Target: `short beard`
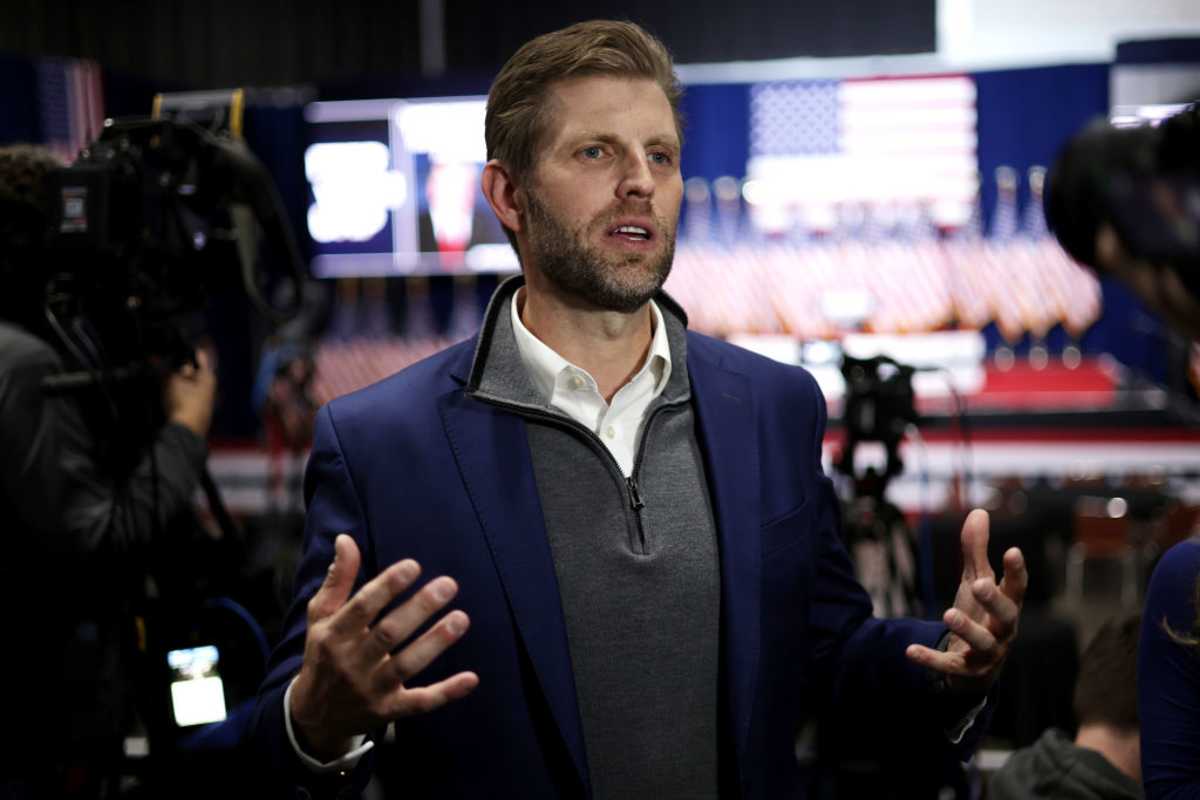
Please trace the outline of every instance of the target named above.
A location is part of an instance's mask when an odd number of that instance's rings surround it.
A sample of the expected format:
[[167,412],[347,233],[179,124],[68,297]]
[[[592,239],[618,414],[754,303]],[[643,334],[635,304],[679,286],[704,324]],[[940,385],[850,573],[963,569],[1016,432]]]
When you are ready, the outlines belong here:
[[[587,244],[588,223],[572,232],[529,192],[527,203],[527,220],[532,260],[542,275],[562,293],[584,301],[593,307],[608,311],[631,313],[644,306],[659,290],[666,281],[673,263],[675,244],[674,232],[656,216],[658,235],[665,237],[665,245],[660,255],[650,254],[632,254],[622,257],[609,257]],[[599,219],[606,227],[611,223]]]

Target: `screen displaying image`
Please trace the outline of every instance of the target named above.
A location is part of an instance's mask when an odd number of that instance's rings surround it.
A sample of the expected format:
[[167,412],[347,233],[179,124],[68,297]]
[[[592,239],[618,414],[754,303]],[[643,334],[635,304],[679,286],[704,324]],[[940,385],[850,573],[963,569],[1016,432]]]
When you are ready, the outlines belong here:
[[167,658],[171,673],[170,692],[175,723],[182,727],[223,721],[226,717],[226,710],[223,684],[218,671],[219,651],[214,645],[168,651]]
[[311,268],[315,278],[453,274],[516,271],[518,263],[501,227],[481,193],[480,178],[486,159],[484,132],[485,97],[460,97],[439,99],[348,101],[313,103],[305,110],[310,142],[305,154],[305,170],[310,192],[307,225],[315,253]]

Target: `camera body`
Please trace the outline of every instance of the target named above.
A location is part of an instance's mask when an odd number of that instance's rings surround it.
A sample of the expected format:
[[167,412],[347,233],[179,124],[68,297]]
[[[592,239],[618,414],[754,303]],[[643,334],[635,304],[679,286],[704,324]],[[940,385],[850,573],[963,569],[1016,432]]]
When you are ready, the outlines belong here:
[[[1148,303],[1188,332],[1187,312],[1177,314],[1170,293],[1186,292],[1192,303],[1200,303],[1200,107],[1194,104],[1156,124],[1120,128],[1105,121],[1096,121],[1072,138],[1062,150],[1047,178],[1046,221],[1066,251],[1078,261],[1122,278]],[[1104,246],[1109,230],[1119,239],[1119,251]],[[1159,272],[1157,276],[1146,275],[1147,270]]]
[[[881,497],[888,479],[903,472],[903,462],[899,453],[899,446],[909,425],[918,422],[912,379],[915,369],[884,356],[862,359],[844,356],[841,370],[846,383],[846,391],[842,419],[846,432],[846,439],[837,466],[839,471],[854,478],[867,493]],[[883,472],[864,477],[855,475],[854,452],[860,442],[878,442],[884,445],[887,458]]]
[[[223,263],[237,262],[228,204],[233,180],[220,156],[225,143],[197,126],[166,120],[109,121],[100,138],[83,152],[77,162],[49,176],[54,212],[46,248],[50,261],[46,306],[67,336],[92,338],[90,359],[78,368],[100,372],[152,363],[159,369],[175,368],[193,357],[186,318],[203,310],[207,286]],[[76,341],[67,350],[88,352]]]
[[[146,398],[157,397],[162,376],[193,360],[195,347],[205,333],[208,298],[240,289],[258,315],[276,324],[298,312],[305,269],[271,176],[241,141],[186,121],[168,118],[108,120],[99,139],[83,151],[76,162],[47,176],[50,214],[44,245],[46,318],[71,371],[45,380],[46,392],[101,395],[85,398],[84,406],[103,409],[135,451],[160,422]],[[260,255],[284,263],[292,286],[290,308],[277,308],[265,301]]]

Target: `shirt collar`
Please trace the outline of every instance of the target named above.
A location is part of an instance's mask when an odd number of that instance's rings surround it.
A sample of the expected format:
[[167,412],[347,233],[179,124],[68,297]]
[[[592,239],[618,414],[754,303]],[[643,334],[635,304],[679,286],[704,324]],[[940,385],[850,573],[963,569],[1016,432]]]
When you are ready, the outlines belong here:
[[[554,393],[558,376],[564,372],[586,376],[594,383],[594,378],[584,370],[568,361],[530,332],[522,322],[518,309],[526,288],[522,287],[513,294],[510,309],[512,326],[520,358],[527,370],[536,390],[545,403],[549,404]],[[630,380],[631,384],[649,370],[654,377],[654,396],[658,395],[667,385],[672,369],[670,349],[663,315],[654,300],[650,300],[653,332],[650,350],[647,358],[637,373]]]

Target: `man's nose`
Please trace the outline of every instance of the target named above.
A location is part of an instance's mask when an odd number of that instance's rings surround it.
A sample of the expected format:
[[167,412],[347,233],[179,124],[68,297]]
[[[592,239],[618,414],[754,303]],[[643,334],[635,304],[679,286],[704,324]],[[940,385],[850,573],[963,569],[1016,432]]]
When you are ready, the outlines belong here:
[[621,199],[632,197],[650,198],[654,191],[654,182],[649,163],[648,156],[644,153],[631,153],[623,160],[621,180],[618,186],[618,195]]

